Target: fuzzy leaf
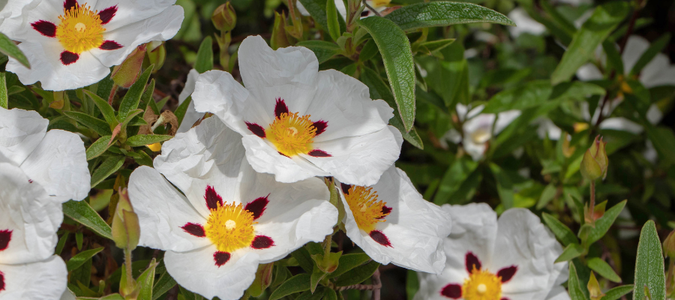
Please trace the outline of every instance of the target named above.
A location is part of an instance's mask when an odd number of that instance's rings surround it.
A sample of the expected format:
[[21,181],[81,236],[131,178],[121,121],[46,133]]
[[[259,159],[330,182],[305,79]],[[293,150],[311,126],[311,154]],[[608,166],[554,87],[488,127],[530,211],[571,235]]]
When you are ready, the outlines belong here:
[[303,273],[295,276],[291,278],[285,282],[270,295],[269,300],[275,300],[280,299],[289,295],[309,290],[310,288],[310,274]]
[[542,218],[544,222],[554,234],[563,244],[565,246],[572,244],[578,244],[579,242],[575,234],[565,225],[554,217],[546,213],[542,213]]
[[170,139],[174,136],[168,135],[138,135],[128,138],[126,143],[128,146],[135,147],[143,146],[165,141]]
[[111,140],[112,136],[108,135],[104,136],[102,136],[87,148],[86,153],[87,160],[90,160],[99,156],[105,152],[113,143],[111,143]]
[[85,201],[71,201],[73,200],[63,203],[63,210],[64,214],[79,223],[89,228],[100,235],[104,237],[112,240],[112,232],[111,228],[91,206]]
[[341,276],[337,278],[336,285],[339,286],[347,286],[361,283],[372,276],[375,271],[379,268],[380,264],[374,261],[369,263],[355,268],[345,273]]
[[621,282],[621,278],[616,273],[609,264],[600,258],[595,257],[587,260],[588,267],[592,270],[596,272],[600,275],[612,281],[617,283]]
[[654,221],[650,220],[646,222],[641,231],[637,252],[637,256],[635,270],[635,279],[633,297],[634,300],[641,300],[646,299],[645,289],[647,288],[652,300],[665,299],[666,294],[665,288],[666,284],[664,268],[664,258],[662,254],[662,249],[661,245]]
[[67,269],[69,272],[74,270],[78,268],[84,264],[87,260],[89,260],[95,255],[104,249],[104,247],[99,247],[99,248],[87,250],[81,252],[74,256],[66,263],[67,267]]
[[111,135],[112,133],[108,124],[104,121],[96,118],[84,113],[71,111],[64,111],[63,113],[70,118],[75,120],[88,128],[93,130],[97,133],[102,136],[107,135]]
[[2,53],[17,60],[20,63],[27,68],[31,69],[30,63],[26,57],[16,44],[4,34],[0,32],[0,53]]
[[125,160],[124,156],[115,155],[107,158],[101,164],[97,169],[93,172],[91,180],[91,186],[92,188],[96,186],[101,182],[111,175],[118,171],[123,165]]
[[212,38],[208,35],[201,43],[197,53],[196,61],[194,67],[199,73],[203,73],[209,70],[213,69],[213,59]]
[[441,27],[459,24],[476,23],[491,23],[515,26],[515,23],[507,17],[500,13],[482,6],[470,3],[459,3],[453,2],[439,1],[428,3],[420,3],[402,7],[392,12],[385,17],[395,23],[402,29],[408,31],[428,27]]
[[122,100],[119,107],[118,118],[119,122],[125,121],[133,111],[137,109],[139,105],[141,97],[145,91],[146,85],[154,67],[151,65],[144,71],[138,79],[129,89]]

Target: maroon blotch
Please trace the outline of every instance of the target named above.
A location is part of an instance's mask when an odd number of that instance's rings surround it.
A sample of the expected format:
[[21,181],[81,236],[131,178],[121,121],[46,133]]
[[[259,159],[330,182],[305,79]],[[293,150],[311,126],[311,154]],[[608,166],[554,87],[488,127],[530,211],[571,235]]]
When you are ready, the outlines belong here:
[[60,58],[61,62],[65,65],[69,65],[75,62],[79,59],[79,55],[75,53],[67,51],[63,51],[60,56]]
[[31,185],[34,181],[31,179],[28,180]]
[[370,13],[370,11],[365,10],[361,12],[361,17],[367,17]]
[[4,275],[1,271],[0,273],[0,292],[4,290],[5,290]]
[[392,247],[390,242],[385,234],[378,230],[374,230],[369,233],[369,236],[378,243],[386,247]]
[[317,136],[324,132],[325,132],[327,126],[327,122],[322,120],[321,120],[314,122],[313,125],[316,129],[315,134],[315,136]]
[[269,198],[269,193],[267,196],[258,198],[253,201],[246,204],[245,209],[253,214],[254,220],[259,218],[264,212],[268,203],[269,203],[268,196]]
[[205,235],[205,231],[202,225],[194,223],[186,223],[185,225],[181,227],[183,230],[192,235],[198,237],[204,237]]
[[254,239],[251,245],[252,248],[257,249],[265,249],[274,246],[274,241],[269,237],[263,235],[259,235],[254,238]]
[[278,155],[279,154],[285,157],[290,158],[287,154],[286,156],[285,154],[278,151]]
[[504,297],[499,300],[509,300],[509,298]]
[[248,129],[254,134],[262,138],[265,138],[266,136],[265,131],[260,125],[253,123],[245,122],[247,126]]
[[210,209],[217,209],[218,207],[223,205],[222,197],[218,194],[212,186],[207,186],[204,198],[205,198],[207,207]]
[[52,22],[41,20],[38,21],[30,24],[37,31],[43,35],[49,37],[55,37],[57,26]]
[[331,155],[326,152],[322,150],[316,149],[314,149],[307,154],[314,157],[331,157]]
[[501,283],[505,283],[512,279],[512,278],[515,274],[517,270],[517,266],[512,266],[508,267],[505,267],[498,271],[497,276],[502,278],[501,279]]
[[223,252],[219,251],[214,253],[214,259],[216,266],[220,267],[221,266],[228,262],[231,256],[231,254],[227,252]]
[[453,299],[458,299],[462,297],[462,289],[461,285],[457,284],[448,284],[441,290],[440,294],[445,297],[447,297]]
[[101,20],[101,24],[106,24],[116,15],[117,9],[117,5],[106,8],[98,13]]
[[100,49],[105,50],[115,50],[123,47],[122,45],[114,41],[110,40],[105,40],[99,47]]
[[285,103],[284,99],[278,98],[277,97],[275,108],[275,114],[276,118],[280,118],[282,113],[289,113],[289,111],[288,107]]
[[381,211],[383,215],[382,217],[376,219],[383,219],[392,212],[392,208],[387,206],[383,206]]
[[75,0],[65,0],[64,3],[64,10],[66,11],[70,10],[70,9],[78,6],[78,2]]
[[0,230],[0,251],[4,250],[7,248],[10,241],[11,240],[12,232],[11,230]]
[[465,264],[467,271],[471,274],[475,267],[475,270],[480,270],[482,266],[482,265],[479,259],[472,252],[468,252],[466,255],[465,260]]
[[341,187],[342,190],[345,195],[348,195],[349,194],[349,190],[351,187],[351,185],[343,183],[340,183]]

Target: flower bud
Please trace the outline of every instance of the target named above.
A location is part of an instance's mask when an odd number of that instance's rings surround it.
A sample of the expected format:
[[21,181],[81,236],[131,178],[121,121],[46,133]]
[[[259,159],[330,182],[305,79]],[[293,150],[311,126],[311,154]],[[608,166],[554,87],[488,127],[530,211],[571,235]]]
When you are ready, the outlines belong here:
[[155,45],[155,41],[149,44],[147,50],[147,54],[150,64],[154,65],[153,73],[156,73],[163,66],[166,56],[166,50],[164,44],[160,43],[159,45]]
[[598,281],[597,280],[593,272],[591,272],[591,275],[588,283],[587,286],[591,300],[599,300],[605,295],[602,291]]
[[235,27],[237,18],[236,13],[230,2],[229,1],[224,4],[220,5],[212,14],[212,21],[214,25],[219,31],[224,32],[231,31]]
[[128,193],[126,189],[121,189],[119,192],[119,198],[113,219],[112,226],[112,231],[113,239],[118,248],[132,250],[136,248],[140,238],[140,229],[138,217],[134,211],[128,196]]
[[580,170],[582,174],[585,178],[589,180],[594,181],[600,178],[604,179],[607,176],[608,160],[605,148],[606,143],[601,140],[603,139],[597,136],[594,141],[592,145],[585,153],[581,163]]
[[120,65],[114,67],[111,77],[115,83],[119,86],[124,88],[128,88],[136,82],[140,75],[146,51],[146,44],[138,46]]
[[675,258],[675,230],[674,230],[670,232],[670,233],[665,239],[663,243],[663,248],[665,256],[670,257],[671,260]]
[[286,30],[286,17],[284,12],[281,14],[275,12],[275,17],[270,44],[271,48],[275,50],[279,48],[290,46],[290,42],[289,42]]

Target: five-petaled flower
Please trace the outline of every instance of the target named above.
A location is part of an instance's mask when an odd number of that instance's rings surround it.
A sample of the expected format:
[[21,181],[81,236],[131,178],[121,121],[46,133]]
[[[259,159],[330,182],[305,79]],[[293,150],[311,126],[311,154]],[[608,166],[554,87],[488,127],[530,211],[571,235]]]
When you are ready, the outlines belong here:
[[[277,183],[272,175],[256,173],[246,161],[240,135],[230,130],[218,118],[208,118],[199,125],[165,143],[159,156],[154,161],[155,168],[141,167],[134,171],[130,178],[129,195],[140,222],[141,232],[140,245],[166,250],[165,259],[166,269],[181,286],[209,298],[217,296],[221,299],[239,299],[253,281],[259,263],[269,263],[280,259],[310,241],[322,241],[327,234],[331,234],[337,221],[338,210],[327,201],[329,193],[321,179],[313,178],[291,184]],[[171,184],[179,188],[183,194],[175,190]],[[159,172],[172,183],[167,182]]]
[[419,271],[434,273],[438,273],[445,267],[445,255],[443,249],[444,238],[450,233],[451,225],[450,215],[438,206],[423,199],[422,195],[417,192],[407,175],[401,170],[392,165],[381,177],[378,183],[370,187],[341,184],[343,202],[347,208],[344,221],[347,234],[349,238],[374,260],[382,264],[392,263],[402,267]]
[[444,269],[440,275],[419,274],[420,288],[414,299],[453,299],[478,300],[571,299],[561,284],[567,279],[567,263],[553,263],[562,252],[562,247],[534,214],[527,210],[518,208],[505,211],[498,220],[495,212],[486,204],[473,204],[458,206],[443,205],[443,209],[451,214],[453,221],[452,231],[445,241],[445,251],[447,258]]
[[401,134],[394,127],[386,125],[394,110],[382,100],[370,100],[368,87],[356,79],[334,70],[318,71],[318,60],[312,51],[303,47],[289,47],[273,51],[260,36],[245,38],[239,49],[239,63],[245,89],[228,73],[220,71],[209,71],[199,76],[193,95],[196,110],[200,112],[212,112],[229,127],[242,135],[248,161],[257,172],[276,174],[276,180],[282,182],[294,182],[316,176],[332,176],[345,183],[360,185],[374,185],[383,172],[392,165],[399,155],[402,142]]
[[125,0],[105,0],[93,1],[91,5],[80,0],[42,0],[40,5],[23,13],[23,26],[7,33],[9,37],[22,42],[19,47],[25,54],[31,64],[31,69],[25,68],[14,59],[10,59],[6,70],[16,73],[23,84],[31,84],[41,80],[44,90],[62,90],[75,89],[96,83],[106,77],[111,66],[120,64],[139,45],[153,41],[167,40],[175,35],[180,27],[183,16],[183,9],[173,4],[176,0],[157,0],[147,1]]

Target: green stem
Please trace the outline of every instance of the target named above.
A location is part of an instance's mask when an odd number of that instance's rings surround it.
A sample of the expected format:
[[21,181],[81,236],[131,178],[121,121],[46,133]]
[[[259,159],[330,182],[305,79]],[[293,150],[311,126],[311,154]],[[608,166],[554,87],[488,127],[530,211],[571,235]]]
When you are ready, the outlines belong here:
[[589,207],[591,214],[592,217],[594,213],[595,203],[595,181],[593,180],[590,185],[590,207]]
[[324,250],[323,261],[323,265],[326,266],[328,265],[330,261],[329,260],[331,250],[332,238],[332,234],[328,234],[330,235],[327,235],[324,241]]

